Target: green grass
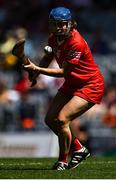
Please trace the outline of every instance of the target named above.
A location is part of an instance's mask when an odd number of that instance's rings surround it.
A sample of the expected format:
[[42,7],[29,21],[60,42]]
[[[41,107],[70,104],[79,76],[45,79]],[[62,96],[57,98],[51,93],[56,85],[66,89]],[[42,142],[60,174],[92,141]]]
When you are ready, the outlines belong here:
[[61,171],[51,170],[51,168],[53,164],[56,159],[52,158],[1,158],[0,161],[0,179],[115,179],[116,177],[116,157],[92,157],[90,158],[89,158],[78,166],[76,169],[71,170]]

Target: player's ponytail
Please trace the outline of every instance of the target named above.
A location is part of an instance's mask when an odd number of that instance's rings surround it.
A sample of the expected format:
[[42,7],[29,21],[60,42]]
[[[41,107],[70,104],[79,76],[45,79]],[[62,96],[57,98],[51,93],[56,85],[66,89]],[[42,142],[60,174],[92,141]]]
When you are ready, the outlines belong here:
[[76,29],[77,27],[77,22],[74,20],[72,20],[71,29]]

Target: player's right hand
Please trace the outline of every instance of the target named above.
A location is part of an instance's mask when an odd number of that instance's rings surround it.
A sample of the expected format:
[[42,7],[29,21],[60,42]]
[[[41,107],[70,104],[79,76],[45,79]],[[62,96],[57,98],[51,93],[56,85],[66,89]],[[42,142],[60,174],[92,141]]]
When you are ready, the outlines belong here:
[[31,59],[28,59],[28,64],[24,64],[22,65],[24,70],[28,72],[29,74],[29,79],[32,83],[31,87],[35,85],[36,84],[36,80],[39,74],[39,72],[36,65],[29,60]]
[[29,58],[28,60],[28,64],[23,64],[23,66],[24,70],[29,71],[34,71],[32,72],[37,71],[38,68],[37,67],[34,63],[33,64]]

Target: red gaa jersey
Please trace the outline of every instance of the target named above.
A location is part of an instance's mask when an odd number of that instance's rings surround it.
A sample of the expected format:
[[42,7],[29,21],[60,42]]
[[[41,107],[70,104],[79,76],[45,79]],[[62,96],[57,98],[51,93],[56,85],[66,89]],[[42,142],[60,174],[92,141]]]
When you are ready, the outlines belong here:
[[59,43],[58,42],[56,36],[52,35],[49,37],[48,44],[52,47],[54,54],[54,56],[60,68],[61,68],[64,61],[66,61],[70,64],[71,68],[70,69],[67,73],[65,77],[65,85],[66,85],[73,88],[73,90],[78,88],[78,89],[88,85],[88,84],[94,86],[97,84],[95,83],[102,83],[101,89],[102,88],[103,90],[103,78],[99,69],[99,68],[95,62],[91,53],[91,51],[87,43],[84,39],[76,29],[73,29],[71,32],[70,37],[67,37],[63,42]]

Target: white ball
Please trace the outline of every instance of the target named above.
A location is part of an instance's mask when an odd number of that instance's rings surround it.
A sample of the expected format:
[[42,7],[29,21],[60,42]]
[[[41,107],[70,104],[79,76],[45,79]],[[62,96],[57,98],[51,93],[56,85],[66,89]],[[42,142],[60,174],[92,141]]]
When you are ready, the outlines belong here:
[[52,48],[49,46],[45,46],[44,51],[44,52],[50,54],[48,53],[52,53]]

